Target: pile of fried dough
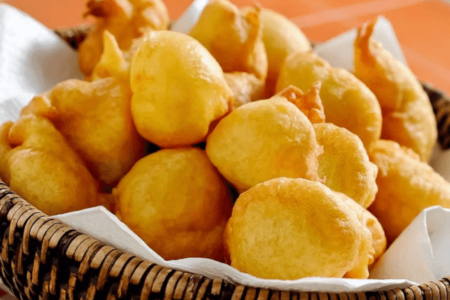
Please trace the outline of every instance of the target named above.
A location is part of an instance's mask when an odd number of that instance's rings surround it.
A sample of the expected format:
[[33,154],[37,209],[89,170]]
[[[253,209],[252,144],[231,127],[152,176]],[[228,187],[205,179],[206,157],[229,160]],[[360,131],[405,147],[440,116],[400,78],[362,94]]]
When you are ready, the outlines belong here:
[[79,62],[86,79],[63,81],[47,92],[37,96],[23,109],[19,120],[3,124],[0,129],[0,177],[17,193],[47,214],[54,215],[103,204],[112,211],[153,249],[167,260],[189,257],[203,257],[227,262],[239,270],[261,278],[276,279],[296,279],[309,276],[367,278],[370,267],[423,209],[435,205],[450,207],[450,185],[427,164],[437,137],[436,121],[427,95],[411,71],[371,38],[376,21],[361,26],[354,44],[354,73],[333,67],[315,53],[299,28],[282,15],[257,6],[240,9],[227,0],[211,0],[188,35],[170,31],[168,12],[161,0],[89,0],[87,13],[96,19],[79,50]]

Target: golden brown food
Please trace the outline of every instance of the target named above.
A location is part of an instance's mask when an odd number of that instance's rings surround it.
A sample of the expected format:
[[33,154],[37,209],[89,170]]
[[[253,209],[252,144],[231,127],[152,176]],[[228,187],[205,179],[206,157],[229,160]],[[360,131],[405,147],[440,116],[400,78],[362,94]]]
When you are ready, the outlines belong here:
[[103,78],[113,77],[127,82],[129,81],[130,61],[126,60],[123,51],[119,47],[115,38],[112,34],[107,31],[104,31],[103,36],[103,51],[99,61],[96,65],[90,77],[91,80],[97,80]]
[[375,216],[366,209],[359,205],[352,199],[345,195],[341,193],[335,193],[340,196],[341,200],[345,202],[357,215],[358,219],[368,228],[372,235],[372,246],[373,250],[369,254],[369,265],[373,265],[374,262],[385,252],[387,244],[386,236],[383,228],[381,224]]
[[284,97],[278,96],[271,99],[258,101],[249,103],[238,108],[221,120],[212,133],[208,136],[206,150],[208,156],[224,177],[235,186],[238,191],[242,192],[261,182],[278,177],[299,178],[304,178],[312,180],[320,180],[317,174],[318,162],[318,157],[321,153],[321,149],[317,142],[313,126],[306,116],[293,104]]
[[232,266],[239,270],[261,278],[291,280],[310,276],[337,277],[368,278],[368,264],[372,247],[371,233],[358,218],[356,213],[337,195],[323,184],[302,179],[277,178],[257,185],[240,195],[233,209],[232,216],[227,224],[224,237],[225,249]]
[[36,114],[48,118],[66,139],[73,149],[79,154],[95,177],[99,179],[105,185],[113,184],[129,171],[136,161],[144,156],[144,141],[138,134],[133,122],[130,109],[131,93],[127,83],[111,78],[107,78],[91,82],[76,80],[68,80],[57,85],[51,90],[41,96],[35,97],[28,106],[23,109],[22,114]]
[[281,97],[286,98],[290,102],[297,106],[297,108],[305,114],[312,124],[325,122],[324,108],[320,97],[320,93],[321,83],[316,83],[310,90],[305,93],[299,89],[294,86],[290,86],[285,89],[278,94],[271,98],[274,99]]
[[375,22],[363,26],[358,31],[358,35],[355,41],[355,75],[371,89],[377,97],[383,114],[383,125],[381,137],[384,139],[393,140],[404,146],[412,149],[418,153],[423,161],[428,161],[437,138],[437,129],[435,117],[428,97],[421,85],[409,68],[398,61],[378,42],[371,38]]
[[325,123],[321,124],[315,124],[314,127],[319,144],[323,147],[324,151],[319,160],[319,167],[318,172],[319,176],[325,180],[325,184],[331,189],[345,194],[362,206],[366,208],[373,202],[378,189],[376,184],[376,180],[378,169],[374,164],[370,162],[369,157],[360,139],[345,128],[338,127],[332,124]]
[[131,86],[133,93],[131,108],[133,116],[138,132],[147,140],[162,147],[170,147],[192,145],[204,141],[212,123],[226,115],[233,106],[233,95],[225,80],[221,67],[202,45],[191,37],[180,33],[165,31],[155,31],[149,33],[132,60],[131,71]]
[[191,30],[189,35],[199,41],[214,57],[219,63],[225,72],[243,72],[253,74],[259,79],[265,80],[267,75],[268,68],[267,57],[262,37],[262,28],[259,13],[259,8],[253,7],[245,11],[241,11],[233,4],[227,0],[211,0],[202,13],[198,21]]
[[0,128],[0,175],[3,181],[14,191],[33,205],[47,214],[54,215],[87,208],[101,203],[96,181],[89,172],[78,155],[72,150],[63,137],[48,120],[31,115],[20,118],[16,123],[8,122],[3,124]]
[[395,142],[391,141],[380,140],[374,147],[370,153],[370,158],[379,168],[377,183],[379,190],[374,202],[369,209],[378,219],[382,224],[389,242],[393,242],[418,214],[424,209],[431,206],[440,205],[446,208],[450,208],[450,184],[438,174],[427,164],[419,160],[417,156],[411,155],[411,152],[403,148]]
[[267,84],[269,91],[274,91],[280,70],[287,56],[297,52],[306,52],[312,49],[308,40],[301,30],[297,26],[284,16],[268,9],[261,9],[260,16],[262,26],[263,40],[267,54],[268,64]]
[[381,110],[378,102],[375,96],[365,85],[349,72],[343,69],[333,68],[325,61],[312,52],[298,53],[288,56],[281,70],[277,84],[277,91],[280,91],[290,85],[298,86],[303,91],[309,90],[319,80],[322,84],[320,95],[325,111],[327,122],[332,123],[340,127],[343,127],[360,137],[367,150],[380,137],[382,122]]
[[232,91],[234,96],[234,108],[236,108],[252,101],[257,100],[264,99],[265,91],[265,85],[263,81],[255,77],[253,74],[241,72],[234,72],[232,73],[226,73],[224,74],[226,82]]
[[168,28],[169,20],[167,9],[161,0],[89,0],[87,4],[88,10],[87,14],[95,17],[96,21],[90,28],[85,40],[80,44],[79,51],[79,62],[80,68],[86,76],[90,75],[100,59],[103,49],[103,33],[107,30],[116,38],[120,49],[127,50],[133,42],[133,40],[152,30],[164,30]]
[[113,192],[117,200],[118,216],[154,250],[167,260],[191,257],[203,257],[223,261],[223,234],[226,223],[231,214],[231,199],[225,182],[203,152],[196,148],[162,149],[140,160],[124,178]]

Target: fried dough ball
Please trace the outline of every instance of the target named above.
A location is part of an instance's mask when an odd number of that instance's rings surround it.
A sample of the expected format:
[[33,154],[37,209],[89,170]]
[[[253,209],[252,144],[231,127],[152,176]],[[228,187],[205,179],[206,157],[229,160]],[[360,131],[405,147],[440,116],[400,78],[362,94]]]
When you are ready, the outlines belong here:
[[284,16],[268,9],[261,9],[260,16],[262,26],[263,40],[267,54],[268,62],[267,86],[270,91],[274,91],[280,70],[287,56],[297,52],[306,52],[311,50],[311,45],[306,37],[301,30],[297,26]]
[[234,72],[232,73],[226,73],[224,74],[226,82],[232,91],[234,96],[234,108],[236,108],[252,101],[257,100],[263,99],[265,94],[265,85],[263,81],[255,77],[253,74],[241,72]]
[[317,142],[313,126],[304,113],[284,97],[279,95],[271,99],[252,102],[239,107],[219,122],[212,133],[208,136],[206,150],[208,156],[224,177],[235,186],[238,191],[242,192],[261,182],[278,177],[303,178],[314,180],[320,180],[317,174],[318,162],[318,157],[321,153],[321,149]]
[[111,78],[107,78],[92,82],[77,80],[68,80],[56,85],[53,89],[42,95],[34,98],[28,106],[23,109],[22,114],[36,114],[48,118],[67,140],[72,147],[86,163],[91,173],[105,185],[110,185],[115,183],[130,170],[134,163],[144,156],[144,141],[138,134],[133,122],[130,109],[131,93],[127,83]]
[[165,31],[155,31],[149,33],[132,60],[131,71],[131,86],[133,93],[131,108],[133,116],[138,132],[147,140],[162,147],[171,147],[191,145],[204,141],[209,131],[211,123],[223,117],[232,108],[233,95],[224,78],[222,69],[212,56],[202,45],[192,38],[180,33]]
[[258,184],[240,196],[234,206],[232,216],[227,224],[224,237],[226,255],[236,269],[261,278],[290,280],[313,276],[328,277],[338,277],[367,278],[369,257],[372,250],[371,232],[358,219],[357,214],[341,200],[340,196],[321,183],[300,179],[277,178]]
[[117,200],[118,216],[154,250],[167,260],[178,259],[189,257],[203,257],[223,261],[223,234],[226,223],[231,214],[232,201],[226,183],[208,159],[202,150],[195,148],[178,148],[161,150],[140,160],[124,178],[113,192]]
[[386,236],[383,228],[381,224],[375,216],[366,209],[356,203],[355,201],[344,194],[340,193],[335,193],[340,196],[341,200],[345,202],[357,215],[358,219],[368,228],[372,235],[372,246],[373,250],[369,254],[369,265],[373,265],[380,256],[385,252],[387,244]]
[[267,75],[268,67],[267,57],[262,38],[262,28],[259,13],[259,8],[253,7],[245,11],[241,11],[233,4],[227,0],[211,0],[202,13],[198,21],[191,30],[189,35],[199,41],[214,57],[219,63],[225,72],[243,72],[253,74],[259,79],[265,80]]
[[358,31],[358,35],[355,41],[355,75],[371,89],[377,97],[383,113],[383,125],[381,137],[384,139],[393,140],[404,146],[412,149],[420,155],[422,161],[428,161],[437,138],[437,129],[435,117],[428,97],[420,83],[408,67],[398,61],[378,42],[371,38],[375,22],[363,26]]
[[322,84],[320,95],[325,110],[325,114],[328,122],[347,129],[359,137],[367,150],[379,138],[381,133],[382,119],[380,107],[375,96],[365,85],[349,72],[343,69],[333,68],[325,61],[312,52],[307,52],[303,53],[297,53],[287,57],[284,64],[281,69],[277,84],[277,92],[290,85],[298,86],[303,91],[309,90],[319,80]]
[[19,195],[46,214],[55,215],[94,206],[100,203],[97,184],[95,180],[84,165],[80,157],[72,150],[63,137],[47,119],[31,115],[22,117],[16,123],[10,122],[4,123],[0,128],[0,175],[4,182]]
[[445,208],[450,208],[450,184],[430,167],[427,163],[421,162],[418,156],[411,154],[411,150],[403,148],[397,143],[392,141],[380,140],[375,145],[370,153],[370,158],[379,168],[377,183],[379,190],[374,202],[369,209],[378,219],[382,224],[389,242],[393,242],[418,214],[424,209],[432,206],[439,205]]
[[79,62],[80,68],[86,76],[90,75],[100,59],[103,49],[103,34],[106,30],[116,37],[120,49],[127,50],[133,42],[133,40],[152,30],[164,30],[168,28],[169,20],[167,9],[161,0],[89,0],[87,4],[88,10],[87,15],[93,15],[96,19],[96,23],[91,26],[85,40],[80,44],[79,51]]
[[360,139],[345,128],[338,127],[332,124],[324,123],[322,124],[314,124],[317,139],[319,144],[323,147],[324,151],[319,160],[319,166],[318,173],[321,178],[325,178],[325,184],[331,189],[345,194],[354,200],[363,207],[367,208],[374,200],[378,189],[376,184],[376,180],[378,169],[374,164],[370,162],[369,157]]

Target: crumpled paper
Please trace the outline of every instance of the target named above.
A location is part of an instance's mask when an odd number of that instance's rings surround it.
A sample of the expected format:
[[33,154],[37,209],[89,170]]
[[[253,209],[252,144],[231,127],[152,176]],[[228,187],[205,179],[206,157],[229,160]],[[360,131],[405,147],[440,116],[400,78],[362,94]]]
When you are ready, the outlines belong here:
[[[103,207],[98,207],[56,216],[76,229],[124,251],[167,267],[212,277],[219,277],[235,283],[266,288],[301,291],[342,292],[358,292],[407,287],[416,282],[421,283],[448,275],[446,270],[450,271],[450,260],[446,251],[450,245],[450,211],[439,208],[429,208],[417,217],[409,227],[391,247],[373,269],[372,279],[362,280],[327,278],[306,278],[293,281],[263,280],[241,272],[227,265],[207,259],[194,258],[172,261],[165,261],[151,249],[123,223]],[[0,122],[16,118],[21,107],[27,103],[33,95],[41,93],[60,81],[70,78],[81,78],[77,63],[76,53],[62,41],[50,30],[24,14],[6,5],[0,5],[0,84]],[[354,32],[345,34],[317,47],[316,50],[334,66],[352,69],[352,39]],[[380,19],[374,35],[399,59],[405,61],[394,32],[387,19]],[[206,0],[196,0],[179,20],[173,24],[173,28],[181,32],[188,32],[197,19],[206,4]],[[11,42],[19,46],[11,49]],[[446,169],[442,167],[438,172]],[[444,164],[449,165],[445,159]]]
[[29,102],[33,96],[44,92],[63,80],[75,78],[82,80],[83,76],[78,67],[78,55],[70,46],[52,31],[24,13],[8,5],[0,3],[0,122],[2,123],[8,120],[14,120],[19,116],[21,108]]

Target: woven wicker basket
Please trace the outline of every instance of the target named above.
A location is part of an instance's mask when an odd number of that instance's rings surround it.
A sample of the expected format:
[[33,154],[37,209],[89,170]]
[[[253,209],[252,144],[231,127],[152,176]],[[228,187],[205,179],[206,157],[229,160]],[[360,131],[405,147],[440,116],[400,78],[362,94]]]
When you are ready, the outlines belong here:
[[[313,293],[270,290],[232,284],[219,278],[210,278],[166,268],[115,249],[79,232],[55,219],[48,217],[10,190],[8,186],[0,181],[0,275],[4,282],[19,299],[98,299],[207,300],[345,300],[422,300],[445,300],[450,298],[450,277],[417,286],[380,292],[350,293]],[[450,99],[431,87],[424,85],[434,109],[438,121],[439,141],[443,148],[450,148]],[[86,27],[56,32],[75,48],[84,38]]]

